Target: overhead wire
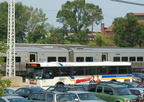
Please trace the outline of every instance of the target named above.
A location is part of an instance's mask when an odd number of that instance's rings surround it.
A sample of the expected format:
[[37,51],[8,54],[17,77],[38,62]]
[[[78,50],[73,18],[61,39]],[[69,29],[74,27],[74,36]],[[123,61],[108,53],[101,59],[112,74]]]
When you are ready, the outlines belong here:
[[135,5],[144,6],[144,4],[140,3],[132,2],[121,0],[110,0],[112,1],[124,3],[131,4]]

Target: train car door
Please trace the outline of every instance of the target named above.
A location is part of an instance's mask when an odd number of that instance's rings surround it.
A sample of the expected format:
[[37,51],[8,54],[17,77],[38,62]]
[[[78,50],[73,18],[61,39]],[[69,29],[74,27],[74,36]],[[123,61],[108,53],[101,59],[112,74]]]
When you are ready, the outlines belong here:
[[38,57],[36,52],[31,53],[33,52],[29,53],[29,61],[32,62],[37,62],[38,61]]
[[108,53],[102,53],[101,60],[102,61],[108,61]]

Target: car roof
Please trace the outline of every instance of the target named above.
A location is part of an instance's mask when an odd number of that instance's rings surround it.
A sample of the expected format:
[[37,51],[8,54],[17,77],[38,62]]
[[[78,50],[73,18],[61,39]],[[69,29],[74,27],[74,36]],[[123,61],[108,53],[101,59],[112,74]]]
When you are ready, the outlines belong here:
[[140,90],[144,90],[144,88],[130,88],[128,89]]
[[2,96],[1,98],[7,99],[14,98],[23,98],[25,97],[17,96]]
[[82,93],[90,93],[92,92],[84,91],[66,91],[69,93],[73,93],[77,94]]
[[125,88],[125,86],[118,84],[112,84],[102,83],[104,84],[99,84],[101,87],[101,85],[104,86],[109,86],[114,88],[118,88],[123,87]]

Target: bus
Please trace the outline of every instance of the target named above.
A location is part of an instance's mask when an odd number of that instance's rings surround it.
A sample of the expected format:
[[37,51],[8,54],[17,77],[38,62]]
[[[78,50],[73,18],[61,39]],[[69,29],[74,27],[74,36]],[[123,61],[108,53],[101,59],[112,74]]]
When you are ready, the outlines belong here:
[[114,79],[118,81],[123,82],[127,81],[132,82],[132,72],[131,63],[129,62],[30,62],[26,63],[26,85],[30,87],[39,87],[48,88],[46,87],[57,85],[55,86],[71,85],[75,85],[81,83],[89,83],[90,79],[91,81],[91,76],[95,76],[94,79],[94,80],[98,80],[95,78],[99,78],[102,81],[108,81]]

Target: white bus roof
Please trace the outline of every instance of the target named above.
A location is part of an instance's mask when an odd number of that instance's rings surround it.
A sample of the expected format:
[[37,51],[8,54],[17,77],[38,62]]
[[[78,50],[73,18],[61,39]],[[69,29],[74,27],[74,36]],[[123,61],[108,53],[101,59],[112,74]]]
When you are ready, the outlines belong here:
[[26,64],[40,64],[41,67],[45,67],[52,66],[56,67],[63,66],[131,66],[131,63],[129,62],[111,62],[107,61],[109,62],[105,61],[107,62],[30,62]]

